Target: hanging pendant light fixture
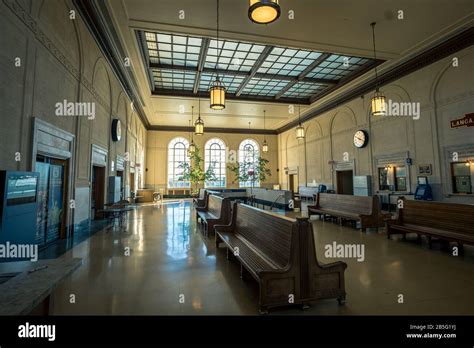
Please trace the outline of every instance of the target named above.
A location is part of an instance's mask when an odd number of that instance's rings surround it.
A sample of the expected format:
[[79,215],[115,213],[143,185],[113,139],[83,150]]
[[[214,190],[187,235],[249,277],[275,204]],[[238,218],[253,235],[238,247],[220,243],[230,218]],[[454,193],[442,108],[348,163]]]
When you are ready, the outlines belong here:
[[204,133],[204,123],[202,119],[201,120],[200,109],[200,98],[199,100],[199,104],[198,108],[199,108],[198,118],[196,121],[194,125],[195,127],[195,135],[203,135]]
[[[196,149],[196,147],[194,143],[193,138],[192,131],[190,131],[190,144],[188,148],[188,156],[189,156],[193,155]],[[192,106],[192,118],[189,125],[190,127],[189,127],[191,130],[191,125],[193,124],[193,112],[194,106]]]
[[275,21],[280,17],[281,11],[278,0],[249,0],[248,16],[251,21],[258,24],[267,24],[271,23]]
[[300,105],[299,106],[299,124],[296,128],[296,137],[299,141],[299,139],[304,139],[305,135],[304,127],[302,126],[301,122]]
[[[214,110],[223,110],[225,107],[225,101],[226,89],[222,82],[220,81],[218,72],[216,79],[210,89],[210,108]],[[216,31],[217,35],[216,41],[217,39],[217,44],[218,60],[220,55],[219,53],[220,49],[219,44],[219,0],[217,0],[217,29]],[[216,62],[216,68],[218,68],[218,62]]]
[[[374,95],[371,100],[371,108],[373,116],[384,116],[387,114],[386,103],[386,98],[383,93],[379,91],[378,74],[377,69],[377,65],[375,65],[375,91]],[[377,60],[376,55],[375,31],[376,22],[371,23],[373,36],[373,47],[375,64],[377,64],[376,61]]]
[[[269,148],[266,140],[265,133],[264,134],[264,139],[262,147],[262,151],[263,153],[267,153]],[[264,132],[266,129],[265,119],[266,117],[266,110],[264,110]]]

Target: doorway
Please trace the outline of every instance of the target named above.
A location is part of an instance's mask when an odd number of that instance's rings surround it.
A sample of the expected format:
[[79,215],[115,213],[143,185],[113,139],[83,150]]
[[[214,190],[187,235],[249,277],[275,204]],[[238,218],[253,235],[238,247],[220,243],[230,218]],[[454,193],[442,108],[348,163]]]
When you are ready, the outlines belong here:
[[131,195],[135,193],[135,173],[131,172],[130,175],[130,191]]
[[299,192],[299,185],[298,174],[289,174],[289,190],[295,194]]
[[66,238],[66,219],[67,205],[66,198],[68,194],[67,189],[69,185],[68,180],[68,160],[56,159],[40,155],[36,157],[35,171],[40,173],[38,188],[38,205],[37,212],[36,243],[40,246],[44,246],[59,239]]
[[125,199],[124,188],[124,172],[120,170],[117,170],[117,176],[120,177],[120,184],[121,182],[120,191],[120,200],[121,200]]
[[353,195],[353,171],[351,170],[346,170],[342,171],[336,171],[337,190],[337,194],[342,194]]
[[105,174],[106,168],[99,166],[93,166],[92,173],[92,183],[91,206],[91,216],[93,219],[97,219],[101,218],[101,214],[97,213],[104,208],[105,182]]

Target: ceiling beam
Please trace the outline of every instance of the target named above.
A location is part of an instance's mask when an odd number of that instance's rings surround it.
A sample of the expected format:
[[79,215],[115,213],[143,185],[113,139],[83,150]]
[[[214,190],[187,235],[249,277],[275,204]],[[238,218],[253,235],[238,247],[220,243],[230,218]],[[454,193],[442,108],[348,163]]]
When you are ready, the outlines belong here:
[[193,90],[194,93],[197,93],[199,89],[201,76],[206,58],[208,49],[210,43],[210,39],[208,38],[203,38],[201,49],[199,57],[197,71],[194,83]]
[[[276,130],[265,129],[259,129],[237,128],[229,128],[205,127],[205,133],[218,133],[251,134],[258,134],[273,135],[277,135]],[[166,126],[154,125],[150,126],[148,130],[159,131],[182,132],[190,133],[188,132],[194,132],[194,128],[185,126]]]
[[[158,69],[179,71],[188,72],[194,72],[198,73],[197,67],[182,66],[178,66],[163,64],[151,63],[150,61],[149,68],[154,69]],[[250,73],[243,71],[219,69],[205,68],[202,69],[202,73],[211,73],[209,74],[218,73],[222,75],[243,76],[248,77]],[[297,77],[287,76],[275,74],[261,73],[255,73],[253,77],[258,78],[274,79],[281,80],[289,81],[294,81],[298,82]],[[317,78],[308,78],[306,77],[300,80],[304,82],[315,83],[330,85],[334,85],[338,83],[338,80],[334,80]]]
[[[232,100],[249,101],[262,102],[266,103],[270,102],[271,103],[294,104],[309,105],[309,98],[305,99],[291,98],[281,98],[275,101],[274,97],[263,96],[245,95],[236,96],[236,94],[226,93],[226,99]],[[153,96],[166,96],[175,97],[198,98],[209,98],[210,96],[209,91],[198,91],[198,93],[194,93],[191,90],[187,91],[181,90],[159,89],[155,89],[152,93]]]
[[296,80],[291,81],[279,92],[278,93],[275,97],[276,100],[280,99],[288,90],[299,82],[299,81],[295,79]]
[[364,74],[375,67],[383,63],[385,61],[381,60],[373,61],[375,60],[371,60],[364,64],[358,69],[354,71],[350,74],[342,78],[337,84],[325,89],[314,95],[310,97],[310,102],[312,103],[328,94],[344,85],[345,84]]
[[[275,99],[279,99],[280,98],[290,89],[299,82],[304,80],[305,79],[307,74],[308,74],[312,71],[320,64],[330,56],[331,54],[327,53],[323,53],[313,62],[300,73],[295,80],[289,82],[275,97]],[[331,84],[334,86],[336,81],[331,81]]]
[[236,92],[236,96],[240,96],[248,83],[256,74],[258,70],[270,54],[274,47],[275,46],[265,46],[264,50],[262,52],[253,66],[250,72],[246,78],[244,79],[239,87]]

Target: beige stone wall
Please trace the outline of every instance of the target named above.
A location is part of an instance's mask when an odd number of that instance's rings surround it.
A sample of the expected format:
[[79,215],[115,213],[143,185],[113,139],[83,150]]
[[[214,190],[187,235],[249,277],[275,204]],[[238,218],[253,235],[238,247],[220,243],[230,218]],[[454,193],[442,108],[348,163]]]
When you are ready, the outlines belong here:
[[[148,131],[147,140],[147,159],[146,186],[152,188],[157,189],[162,188],[166,189],[167,179],[168,145],[173,138],[180,137],[189,138],[189,134],[181,132],[155,131]],[[263,135],[234,134],[226,133],[206,133],[201,136],[194,136],[194,142],[199,148],[204,160],[204,147],[206,142],[212,138],[219,138],[224,141],[229,150],[237,151],[241,142],[245,139],[251,138],[255,140],[261,148],[264,139]],[[276,135],[267,135],[266,139],[269,146],[269,150],[266,154],[262,153],[262,157],[269,160],[269,168],[271,171],[271,177],[260,186],[264,187],[273,187],[273,184],[278,184],[278,160],[277,151],[278,147]],[[234,182],[234,175],[228,169],[226,175],[228,188],[238,188],[238,182]]]
[[[144,156],[146,140],[146,130],[136,114],[132,112],[129,100],[77,11],[74,19],[70,19],[70,11],[75,9],[71,1],[61,0],[34,1],[30,0],[6,0],[0,2],[1,21],[0,26],[0,65],[2,80],[0,99],[0,168],[11,170],[32,170],[36,156],[33,140],[34,117],[75,136],[71,161],[72,180],[68,198],[77,200],[76,208],[68,211],[68,224],[77,224],[89,218],[90,205],[91,151],[93,143],[106,150],[108,157],[107,175],[115,175],[111,163],[128,152],[131,164],[140,163],[144,166]],[[55,104],[64,100],[71,102],[94,102],[96,109],[95,119],[90,120],[85,117],[55,116]],[[116,143],[111,140],[111,123],[113,118],[119,118],[122,123],[122,140]],[[125,186],[129,187],[129,163],[125,170]],[[15,67],[15,58],[21,59],[21,66]],[[21,161],[15,161],[15,155],[18,151],[21,155]]]
[[[298,169],[300,185],[316,183],[323,183],[334,187],[336,177],[328,160],[343,161],[343,156],[346,151],[354,164],[354,175],[372,175],[374,192],[378,191],[377,164],[380,158],[394,158],[398,155],[413,158],[413,164],[410,168],[410,184],[412,192],[416,189],[417,164],[432,164],[434,174],[428,178],[434,190],[435,199],[470,203],[474,204],[474,197],[452,195],[450,168],[450,154],[454,151],[459,152],[461,158],[470,158],[474,160],[474,127],[451,129],[450,122],[474,111],[474,47],[459,52],[455,55],[459,60],[459,67],[453,67],[451,57],[435,63],[381,88],[389,100],[401,102],[419,102],[421,106],[421,116],[418,121],[408,117],[370,117],[370,94],[352,101],[305,123],[306,137],[303,141],[296,141],[294,128],[279,135],[279,179],[283,188],[288,188],[288,177],[285,173],[285,168]],[[358,150],[353,144],[353,135],[357,129],[365,129],[369,134],[369,143],[367,147]]]

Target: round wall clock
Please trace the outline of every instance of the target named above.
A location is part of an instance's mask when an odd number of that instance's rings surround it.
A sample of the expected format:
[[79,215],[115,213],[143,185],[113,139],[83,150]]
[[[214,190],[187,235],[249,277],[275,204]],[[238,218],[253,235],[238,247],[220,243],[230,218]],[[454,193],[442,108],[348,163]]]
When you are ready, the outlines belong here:
[[362,148],[366,146],[368,142],[368,133],[364,130],[358,130],[354,135],[353,141],[354,145],[358,148]]
[[112,133],[112,140],[115,141],[120,141],[121,137],[121,121],[118,119],[113,119],[112,124],[111,135]]

